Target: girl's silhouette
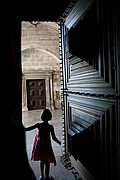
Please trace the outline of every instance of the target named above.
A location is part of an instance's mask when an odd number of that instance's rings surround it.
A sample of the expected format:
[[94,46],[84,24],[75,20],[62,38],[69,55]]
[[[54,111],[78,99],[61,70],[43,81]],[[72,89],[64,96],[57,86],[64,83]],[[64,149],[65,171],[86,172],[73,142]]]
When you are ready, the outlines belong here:
[[[42,123],[37,123],[31,126],[25,128],[25,131],[29,131],[34,129],[37,128],[38,128],[38,134],[36,134],[36,135],[33,146],[32,155],[31,159],[36,160],[40,160],[41,175],[40,179],[43,180],[44,180],[44,177],[47,180],[52,179],[51,175],[50,177],[49,175],[50,167],[50,163],[54,163],[55,166],[56,164],[56,159],[53,150],[51,142],[51,138],[60,145],[61,145],[61,141],[56,137],[54,129],[54,126],[48,123],[52,118],[52,114],[50,110],[48,109],[44,109],[41,115]],[[45,172],[45,177],[44,175]],[[39,145],[38,143],[39,141]]]

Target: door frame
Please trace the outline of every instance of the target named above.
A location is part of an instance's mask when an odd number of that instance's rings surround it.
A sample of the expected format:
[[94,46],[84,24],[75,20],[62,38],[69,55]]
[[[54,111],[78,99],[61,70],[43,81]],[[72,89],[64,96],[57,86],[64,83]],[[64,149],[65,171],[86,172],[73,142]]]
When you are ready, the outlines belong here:
[[29,80],[41,79],[45,79],[45,83],[46,87],[45,86],[46,96],[46,108],[49,108],[54,109],[53,96],[53,71],[49,71],[51,70],[47,71],[43,71],[37,72],[35,71],[23,72],[22,81],[22,110],[24,111],[28,111],[27,98],[27,85],[26,81]]

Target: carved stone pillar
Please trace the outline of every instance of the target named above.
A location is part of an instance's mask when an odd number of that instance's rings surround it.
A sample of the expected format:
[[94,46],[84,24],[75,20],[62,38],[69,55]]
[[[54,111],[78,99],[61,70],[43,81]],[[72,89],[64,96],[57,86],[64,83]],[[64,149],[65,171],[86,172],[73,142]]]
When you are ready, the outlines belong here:
[[47,76],[46,79],[46,108],[50,108],[50,89],[49,76]]
[[27,94],[26,89],[26,79],[23,75],[22,84],[22,107],[23,111],[26,111],[27,109],[27,96],[26,92]]
[[50,80],[50,103],[51,109],[54,109],[53,98],[53,79],[52,78],[54,77],[51,77]]

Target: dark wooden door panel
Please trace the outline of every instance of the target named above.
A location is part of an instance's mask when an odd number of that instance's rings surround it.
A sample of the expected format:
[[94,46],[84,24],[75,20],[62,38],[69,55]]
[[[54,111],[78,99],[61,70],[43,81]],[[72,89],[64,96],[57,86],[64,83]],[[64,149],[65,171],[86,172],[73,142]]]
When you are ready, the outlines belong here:
[[27,80],[27,96],[28,106],[28,110],[42,109],[45,108],[46,102],[46,98],[45,85],[45,81],[44,79],[41,79],[37,80]]

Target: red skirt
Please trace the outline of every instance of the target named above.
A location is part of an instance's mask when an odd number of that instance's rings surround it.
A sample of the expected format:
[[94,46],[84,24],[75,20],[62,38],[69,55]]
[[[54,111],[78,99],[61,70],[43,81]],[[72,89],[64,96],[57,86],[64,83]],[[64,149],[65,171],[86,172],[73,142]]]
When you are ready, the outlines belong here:
[[44,151],[41,151],[42,148],[40,144],[39,134],[38,133],[35,135],[35,139],[34,140],[32,152],[31,159],[35,161],[41,160],[42,161],[46,164],[54,163],[54,165],[56,165],[56,161],[52,147],[53,146],[49,146],[46,150],[44,148]]
[[38,133],[35,135],[35,139],[34,140],[32,152],[31,159],[35,161],[38,160],[40,160],[39,147],[40,149],[40,141]]

